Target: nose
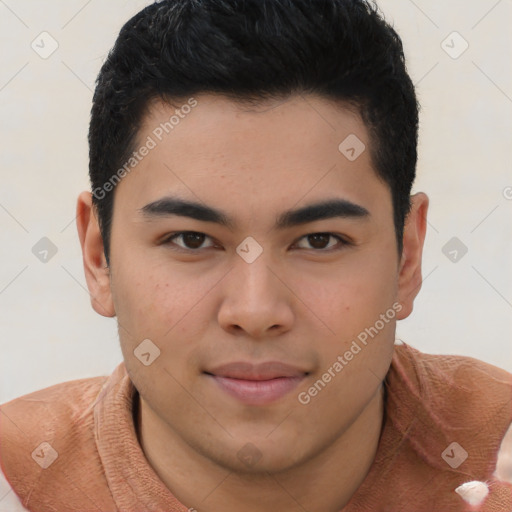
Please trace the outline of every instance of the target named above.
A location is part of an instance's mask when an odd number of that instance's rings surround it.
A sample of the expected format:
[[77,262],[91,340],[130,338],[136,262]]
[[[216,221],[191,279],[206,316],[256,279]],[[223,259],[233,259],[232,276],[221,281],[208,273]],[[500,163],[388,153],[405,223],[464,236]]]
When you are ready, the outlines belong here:
[[279,276],[279,271],[271,268],[263,254],[250,264],[240,259],[234,263],[234,267],[225,280],[223,300],[218,313],[218,321],[221,327],[229,333],[238,335],[244,334],[253,338],[265,338],[276,336],[290,330],[293,323],[294,317],[292,306],[293,294],[284,282],[283,276]]

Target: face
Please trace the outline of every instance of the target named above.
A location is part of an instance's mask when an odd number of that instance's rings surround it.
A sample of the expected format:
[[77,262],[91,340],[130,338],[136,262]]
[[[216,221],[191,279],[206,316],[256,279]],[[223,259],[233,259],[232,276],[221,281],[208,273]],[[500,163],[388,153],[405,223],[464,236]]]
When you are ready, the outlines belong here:
[[193,109],[183,109],[171,129],[167,123],[177,107],[152,102],[139,133],[138,146],[152,146],[116,187],[112,221],[110,271],[97,294],[96,310],[117,315],[124,362],[146,409],[159,424],[196,452],[223,467],[248,471],[247,459],[261,459],[257,470],[277,471],[293,467],[327,448],[354,421],[376,393],[391,361],[396,320],[404,316],[408,300],[400,272],[405,266],[397,253],[390,189],[373,171],[367,130],[358,115],[336,103],[315,96],[295,97],[249,109],[217,95],[198,95]]

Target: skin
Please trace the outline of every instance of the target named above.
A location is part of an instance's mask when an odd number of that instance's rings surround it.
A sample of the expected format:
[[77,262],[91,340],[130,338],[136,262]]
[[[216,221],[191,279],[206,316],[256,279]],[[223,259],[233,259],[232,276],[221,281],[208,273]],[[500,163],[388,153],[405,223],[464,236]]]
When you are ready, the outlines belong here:
[[[85,270],[93,307],[100,315],[117,317],[122,350],[129,375],[140,394],[137,427],[141,448],[159,477],[182,503],[201,512],[242,510],[250,512],[274,510],[336,512],[345,506],[366,476],[376,453],[384,415],[383,380],[391,362],[396,321],[408,317],[421,284],[421,263],[429,198],[421,192],[412,196],[412,209],[406,221],[402,256],[397,253],[390,188],[373,172],[368,131],[358,115],[342,105],[317,96],[292,97],[247,108],[217,94],[196,95],[198,104],[116,187],[112,222],[110,268],[106,268],[101,235],[89,191],[80,195],[76,212]],[[232,361],[281,361],[309,372],[297,388],[268,405],[247,405],[224,393],[204,371]],[[346,199],[369,210],[365,218],[328,218],[280,230],[274,228],[275,219],[284,211],[331,198]],[[139,209],[169,194],[223,210],[235,223],[234,228],[174,215],[144,216]],[[402,309],[306,406],[298,402],[298,393],[308,390],[349,347],[358,334],[374,324],[396,302]],[[169,119],[176,107],[153,101],[138,134],[141,145],[160,123]],[[365,143],[367,149],[352,163],[337,148],[350,133]],[[146,338],[160,348],[160,356],[146,367],[134,355],[134,349]],[[253,237],[264,250],[254,262],[248,264],[235,250],[247,236]],[[194,231],[207,235],[194,244],[181,237],[162,243],[165,238],[178,231]],[[249,442],[260,459],[248,465],[237,455]],[[351,242],[346,246],[334,237],[308,238],[313,233],[331,233]]]

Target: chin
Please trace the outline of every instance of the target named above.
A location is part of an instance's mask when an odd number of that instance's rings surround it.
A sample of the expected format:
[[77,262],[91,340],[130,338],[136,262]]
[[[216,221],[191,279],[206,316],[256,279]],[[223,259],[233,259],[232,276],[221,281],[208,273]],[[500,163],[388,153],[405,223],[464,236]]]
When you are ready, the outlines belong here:
[[301,444],[288,437],[288,442],[281,440],[270,442],[268,438],[263,437],[256,439],[253,437],[242,440],[233,440],[230,446],[221,447],[221,451],[214,453],[210,453],[209,457],[219,465],[230,471],[240,474],[246,474],[251,475],[284,472],[303,462],[308,458],[306,453],[302,452],[305,447],[301,446],[302,450],[298,453],[297,446]]

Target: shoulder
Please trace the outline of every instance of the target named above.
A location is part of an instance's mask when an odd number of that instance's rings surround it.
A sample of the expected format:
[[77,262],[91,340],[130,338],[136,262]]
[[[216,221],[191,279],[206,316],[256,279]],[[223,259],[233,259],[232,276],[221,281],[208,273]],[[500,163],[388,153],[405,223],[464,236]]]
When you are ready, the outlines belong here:
[[108,377],[96,377],[65,382],[33,392],[14,399],[0,406],[0,431],[4,436],[16,431],[16,438],[28,435],[35,426],[40,433],[45,432],[45,427],[51,429],[47,432],[52,433],[59,421],[66,420],[74,424],[85,420],[90,413],[99,394]]
[[0,467],[0,512],[30,512],[21,504],[20,500],[10,485]]
[[0,406],[0,469],[23,502],[37,489],[44,484],[48,468],[53,465],[62,467],[62,463],[74,457],[75,464],[82,459],[84,453],[95,454],[94,427],[94,406],[108,377],[95,377],[61,383],[17,398]]
[[512,422],[512,374],[503,369],[471,357],[455,355],[436,355],[423,353],[407,345],[396,345],[392,364],[386,380],[392,420],[398,430],[407,434],[409,442],[433,465],[444,467],[450,466],[452,470],[465,471],[478,476],[480,480],[491,477],[497,466],[497,456]]
[[467,404],[481,402],[492,407],[509,404],[512,398],[512,374],[501,368],[468,356],[431,354],[424,353],[408,345],[396,345],[390,374],[391,378],[404,381],[409,391],[418,396],[432,393],[429,398],[439,403],[450,402],[450,407],[458,406],[457,399],[463,397],[464,403],[459,405],[461,409],[467,409]]

